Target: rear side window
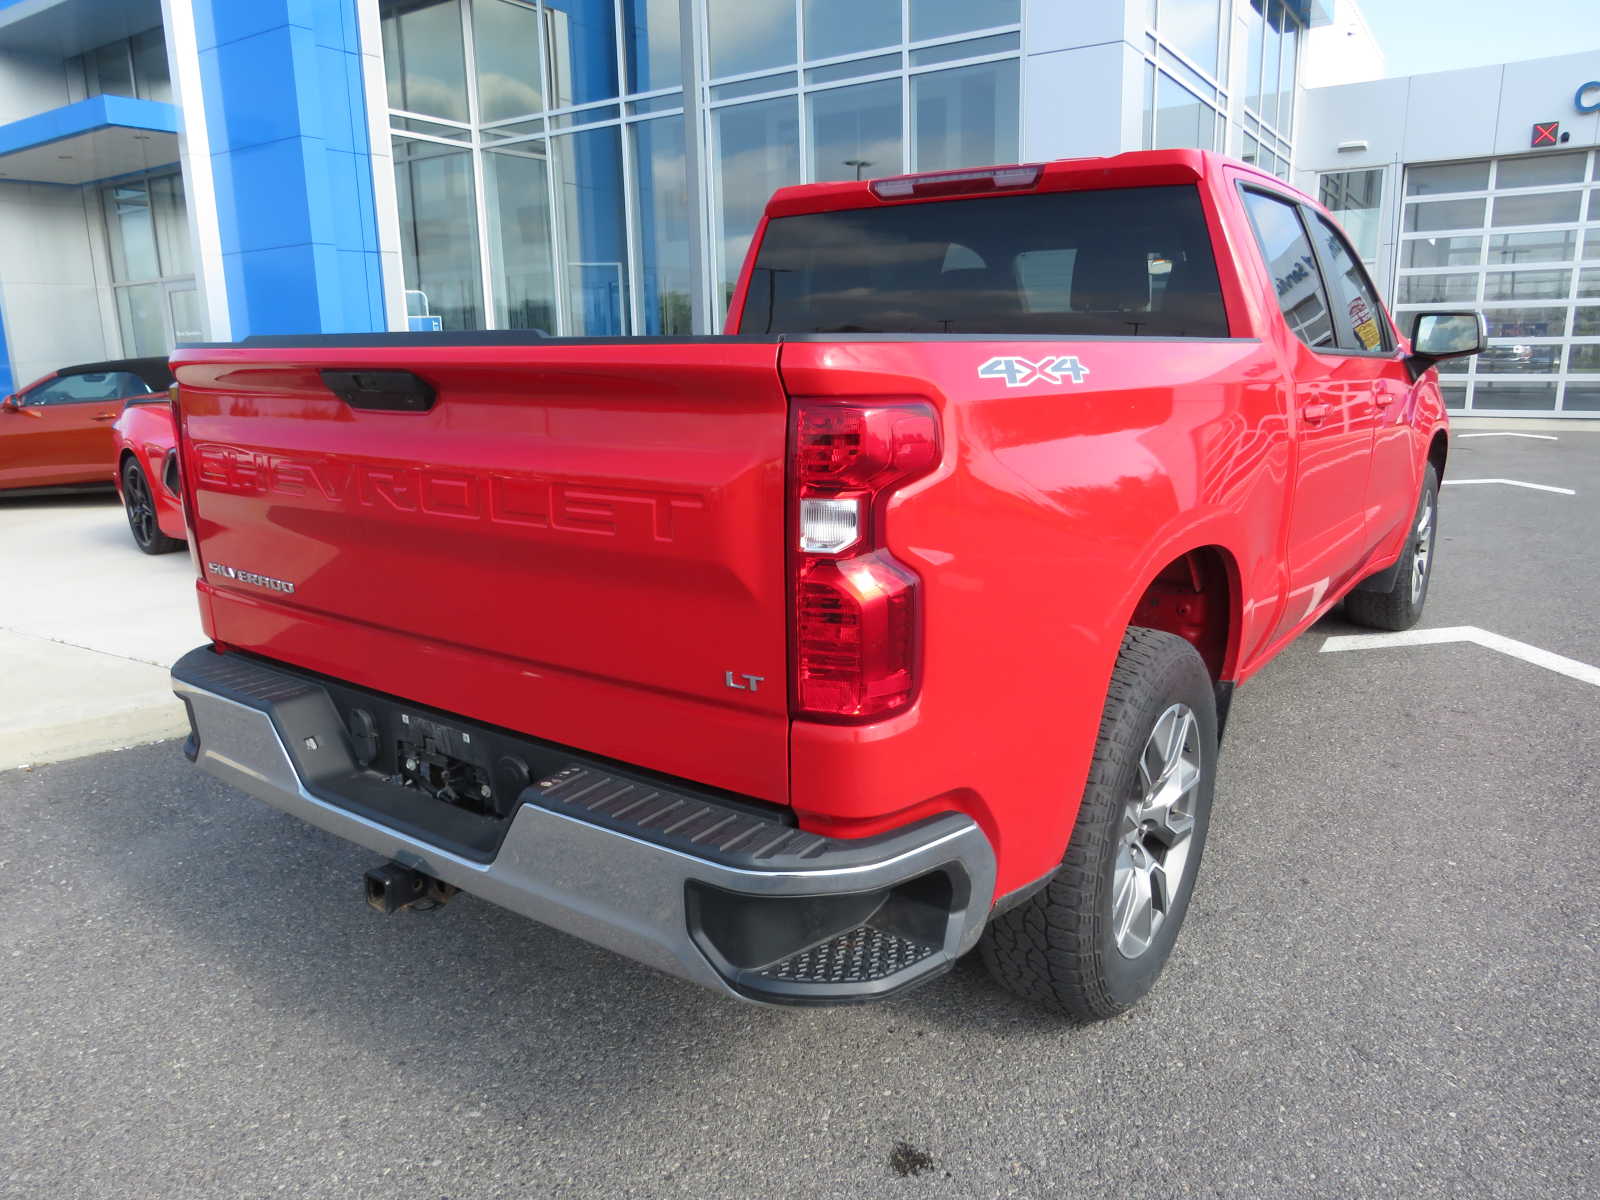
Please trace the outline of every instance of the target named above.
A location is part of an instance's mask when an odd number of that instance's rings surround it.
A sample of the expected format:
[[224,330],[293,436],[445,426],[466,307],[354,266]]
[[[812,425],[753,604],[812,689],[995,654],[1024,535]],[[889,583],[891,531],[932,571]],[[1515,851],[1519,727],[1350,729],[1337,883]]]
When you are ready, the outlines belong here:
[[770,222],[755,265],[740,331],[746,333],[905,333],[1024,334],[1226,338],[1230,333],[1199,193],[1195,186],[1166,186],[942,201],[779,218]]
[[1281,309],[1292,331],[1307,345],[1319,349],[1336,349],[1336,339],[1325,291],[1311,243],[1302,224],[1296,205],[1260,192],[1245,190],[1244,200]]
[[147,393],[151,390],[139,377],[128,372],[111,371],[60,376],[37,387],[23,397],[23,403],[31,405],[65,404],[108,400]]
[[1370,352],[1384,352],[1391,349],[1389,331],[1377,296],[1361,264],[1351,252],[1343,235],[1320,214],[1308,213],[1320,241],[1324,258],[1330,268],[1328,282],[1336,310],[1343,315],[1340,342],[1344,348]]

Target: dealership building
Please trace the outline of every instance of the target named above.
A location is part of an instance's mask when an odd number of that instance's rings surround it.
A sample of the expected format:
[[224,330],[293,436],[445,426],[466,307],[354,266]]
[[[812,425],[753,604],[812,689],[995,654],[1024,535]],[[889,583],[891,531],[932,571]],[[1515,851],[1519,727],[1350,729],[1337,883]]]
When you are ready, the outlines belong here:
[[1226,150],[1320,195],[1349,227],[1379,287],[1403,314],[1421,307],[1482,308],[1490,323],[1491,351],[1446,375],[1451,407],[1485,413],[1600,415],[1600,53],[1389,80],[1350,0],[607,0],[0,0],[0,392],[69,362],[162,353],[175,342],[268,333],[529,329],[576,336],[682,334],[716,330],[765,197],[784,184],[1188,145]]

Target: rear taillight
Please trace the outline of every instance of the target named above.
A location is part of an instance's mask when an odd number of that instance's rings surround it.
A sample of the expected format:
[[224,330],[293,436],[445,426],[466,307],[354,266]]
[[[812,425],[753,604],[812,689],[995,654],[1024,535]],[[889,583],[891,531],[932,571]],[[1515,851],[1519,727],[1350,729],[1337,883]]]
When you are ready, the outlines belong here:
[[791,551],[794,623],[793,702],[796,716],[837,721],[880,720],[911,705],[917,690],[921,656],[920,578],[886,549],[885,519],[891,493],[934,470],[940,459],[939,417],[930,405],[918,402],[870,404],[803,401],[795,405],[791,476],[794,501]]

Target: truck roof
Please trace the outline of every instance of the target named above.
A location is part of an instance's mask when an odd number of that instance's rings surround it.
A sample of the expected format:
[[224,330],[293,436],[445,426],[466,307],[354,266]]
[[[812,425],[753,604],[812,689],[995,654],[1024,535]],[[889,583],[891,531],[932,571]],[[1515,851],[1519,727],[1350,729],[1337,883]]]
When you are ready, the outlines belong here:
[[1112,156],[1061,159],[1039,163],[1005,164],[894,176],[870,180],[817,183],[784,187],[772,194],[765,211],[770,218],[928,200],[938,198],[975,198],[987,195],[1095,188],[1154,186],[1195,182],[1218,175],[1224,165],[1255,176],[1272,186],[1309,200],[1302,192],[1256,166],[1216,152],[1191,149],[1166,149],[1127,152]]

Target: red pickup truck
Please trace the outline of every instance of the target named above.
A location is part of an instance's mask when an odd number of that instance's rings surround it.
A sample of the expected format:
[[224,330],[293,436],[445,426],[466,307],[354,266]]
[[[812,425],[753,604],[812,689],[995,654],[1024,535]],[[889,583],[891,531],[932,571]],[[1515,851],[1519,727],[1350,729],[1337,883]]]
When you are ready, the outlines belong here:
[[782,189],[766,207],[720,338],[560,339],[515,332],[282,337],[183,347],[175,355],[182,488],[208,645],[172,670],[193,725],[185,753],[209,773],[390,860],[367,875],[368,901],[386,911],[467,891],[661,969],[750,1000],[808,1004],[885,997],[936,975],[976,946],[1001,984],[1080,1022],[1121,1012],[1152,987],[1182,925],[1206,837],[1219,739],[1233,688],[1342,598],[1351,619],[1391,630],[1416,622],[1426,596],[1447,424],[1432,362],[1482,345],[1476,313],[1429,313],[1402,339],[1345,238],[1315,202],[1248,166],[1203,152],[1162,152]]

